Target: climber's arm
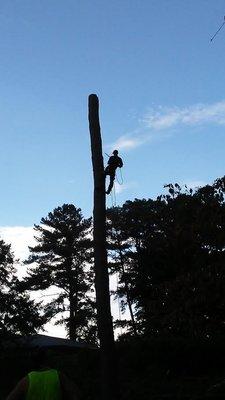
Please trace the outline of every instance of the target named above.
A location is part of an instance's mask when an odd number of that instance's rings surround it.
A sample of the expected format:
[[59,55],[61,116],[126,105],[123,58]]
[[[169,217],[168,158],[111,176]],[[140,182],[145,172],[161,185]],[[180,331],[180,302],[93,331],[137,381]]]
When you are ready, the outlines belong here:
[[123,162],[121,158],[120,157],[119,164],[119,168],[122,168],[123,166]]

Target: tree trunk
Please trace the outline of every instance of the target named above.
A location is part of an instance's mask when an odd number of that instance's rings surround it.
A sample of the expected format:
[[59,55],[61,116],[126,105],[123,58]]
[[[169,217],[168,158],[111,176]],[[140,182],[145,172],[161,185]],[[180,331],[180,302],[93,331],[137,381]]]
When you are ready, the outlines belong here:
[[69,298],[69,338],[72,340],[76,340],[76,330],[74,318],[74,308],[73,299],[73,295],[70,291]]
[[100,342],[101,356],[102,378],[102,395],[103,400],[118,400],[118,395],[116,392],[117,385],[113,329],[110,304],[109,279],[107,261],[106,238],[106,217],[105,194],[105,184],[104,169],[102,151],[102,145],[99,118],[99,105],[98,98],[95,94],[89,95],[89,125],[91,140],[92,161],[94,181],[94,210],[93,214],[94,236],[94,259],[97,314],[98,334]]

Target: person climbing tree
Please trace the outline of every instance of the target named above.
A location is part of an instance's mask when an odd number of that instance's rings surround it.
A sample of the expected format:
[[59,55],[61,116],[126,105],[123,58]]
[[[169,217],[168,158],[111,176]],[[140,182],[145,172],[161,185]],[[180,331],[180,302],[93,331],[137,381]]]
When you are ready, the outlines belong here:
[[122,159],[118,156],[118,150],[114,150],[113,153],[114,154],[110,157],[109,158],[107,167],[105,169],[105,178],[108,174],[110,178],[109,186],[106,192],[106,194],[110,194],[111,191],[114,183],[117,166],[118,167],[120,168],[123,167],[123,163]]

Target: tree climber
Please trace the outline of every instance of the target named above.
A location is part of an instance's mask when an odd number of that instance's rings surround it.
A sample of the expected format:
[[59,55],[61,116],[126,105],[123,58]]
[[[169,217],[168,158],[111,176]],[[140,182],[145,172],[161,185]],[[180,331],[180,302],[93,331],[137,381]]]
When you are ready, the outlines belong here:
[[110,178],[110,181],[106,194],[110,194],[111,191],[114,183],[116,171],[117,167],[121,168],[123,166],[123,162],[121,158],[118,155],[118,150],[114,150],[113,153],[113,155],[109,158],[107,167],[105,169],[105,178],[108,174]]

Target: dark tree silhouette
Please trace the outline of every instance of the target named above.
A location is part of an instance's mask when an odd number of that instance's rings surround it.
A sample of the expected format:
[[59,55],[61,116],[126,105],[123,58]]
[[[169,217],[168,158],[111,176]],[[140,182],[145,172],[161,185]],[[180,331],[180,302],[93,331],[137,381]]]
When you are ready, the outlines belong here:
[[[211,337],[215,331],[224,333],[225,289],[225,251],[225,204],[224,200],[225,186],[225,178],[216,180],[213,184],[194,190],[183,189],[177,184],[167,184],[168,194],[160,196],[155,200],[136,200],[126,202],[119,210],[116,225],[123,243],[123,256],[126,261],[126,281],[129,286],[129,298],[133,305],[136,324],[139,333],[146,336],[157,335],[176,335],[192,337]],[[118,294],[122,299],[126,294],[124,276],[120,272],[120,282]]]
[[[127,325],[133,327],[132,332],[139,333],[143,333],[142,323],[146,315],[149,315],[149,297],[151,293],[152,285],[152,279],[156,279],[154,271],[150,264],[150,259],[146,260],[147,254],[147,249],[146,245],[150,236],[152,237],[156,226],[155,219],[156,221],[155,211],[156,205],[153,200],[141,200],[135,199],[135,201],[128,201],[118,210],[112,209],[108,211],[109,218],[116,220],[112,225],[111,234],[111,239],[114,235],[114,250],[117,254],[116,256],[117,262],[112,267],[112,272],[117,268],[120,272],[120,280],[119,289],[117,294],[122,298],[122,304],[129,307],[130,312],[132,307],[131,321]],[[115,241],[119,231],[119,236],[122,241],[122,249],[121,244]],[[116,211],[117,217],[114,216]]]
[[[169,250],[167,252],[170,257],[167,261],[168,265],[173,265],[173,275],[155,288],[155,304],[154,317],[158,322],[158,330],[168,334],[192,337],[202,337],[209,338],[216,334],[224,334],[225,290],[225,210],[224,196],[225,190],[225,178],[215,180],[213,185],[207,185],[194,191],[188,191],[184,194],[178,186],[169,185],[170,194],[162,198],[165,202],[167,209],[167,223],[164,231],[167,237]],[[160,315],[160,320],[156,315]]]
[[0,240],[0,340],[10,336],[18,335],[28,335],[37,331],[47,322],[47,319],[37,311],[41,308],[41,303],[37,303],[31,300],[28,295],[18,290],[18,280],[15,274],[16,270],[14,266],[15,261],[10,245],[5,244],[3,240]]
[[110,270],[111,275],[115,274],[119,274],[119,280],[120,284],[115,292],[115,298],[121,298],[120,306],[123,313],[126,309],[128,307],[130,315],[130,320],[124,320],[122,321],[118,320],[114,322],[114,327],[124,327],[136,336],[137,336],[137,331],[135,318],[132,306],[132,300],[130,294],[130,285],[129,278],[127,275],[127,270],[131,261],[131,244],[127,232],[126,225],[124,225],[123,215],[121,207],[112,207],[111,209],[107,209],[107,244],[109,255],[110,260],[109,264]]
[[70,339],[83,339],[89,342],[96,342],[95,305],[91,294],[93,291],[93,275],[91,263],[92,257],[90,233],[91,219],[84,219],[80,209],[71,204],[65,204],[62,206],[54,209],[46,218],[42,218],[40,225],[35,225],[37,246],[29,247],[31,254],[25,264],[35,265],[29,269],[29,276],[24,280],[23,284],[27,289],[34,290],[44,290],[53,286],[59,289],[58,295],[45,306],[46,315],[53,318],[59,314],[61,317],[56,323],[65,325]]

